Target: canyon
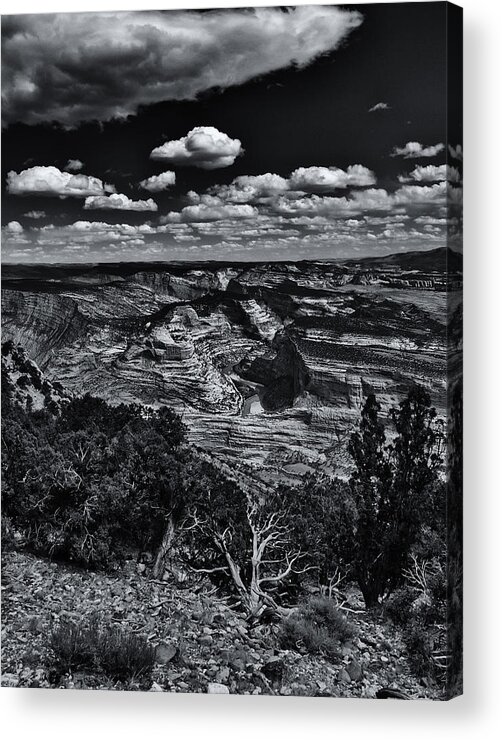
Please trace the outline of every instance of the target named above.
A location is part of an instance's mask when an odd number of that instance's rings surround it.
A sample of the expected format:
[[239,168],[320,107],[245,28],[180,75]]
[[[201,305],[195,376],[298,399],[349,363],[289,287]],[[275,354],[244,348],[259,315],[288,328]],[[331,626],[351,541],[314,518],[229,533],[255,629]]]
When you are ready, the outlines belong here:
[[345,476],[349,468],[346,445],[367,395],[374,392],[382,407],[383,419],[416,382],[426,387],[441,420],[445,418],[447,403],[447,367],[453,375],[461,349],[461,255],[450,250],[441,249],[357,260],[259,263],[128,263],[84,265],[4,265],[2,280],[2,338],[21,346],[50,382],[57,382],[70,394],[90,393],[113,403],[138,403],[152,407],[168,404],[182,416],[192,442],[218,458],[265,481],[280,478],[295,480],[317,468]]

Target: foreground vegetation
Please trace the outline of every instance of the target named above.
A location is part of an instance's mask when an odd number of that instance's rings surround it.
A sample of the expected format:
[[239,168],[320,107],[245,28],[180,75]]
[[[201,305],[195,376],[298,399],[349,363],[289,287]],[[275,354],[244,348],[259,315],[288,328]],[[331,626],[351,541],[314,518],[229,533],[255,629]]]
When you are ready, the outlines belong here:
[[[90,570],[114,573],[132,560],[139,561],[142,575],[193,583],[203,578],[253,625],[281,621],[274,639],[283,647],[333,659],[357,631],[352,623],[354,607],[347,594],[356,583],[366,605],[402,628],[409,656],[418,675],[443,682],[448,665],[446,637],[446,552],[445,487],[440,478],[443,438],[427,393],[417,386],[390,415],[393,434],[387,436],[380,407],[373,396],[368,397],[349,447],[355,469],[349,482],[320,476],[309,478],[301,488],[251,489],[235,474],[188,444],[181,419],[168,408],[153,411],[134,405],[111,406],[91,396],[54,401],[46,391],[41,409],[19,398],[18,388],[30,388],[23,376],[37,374],[27,363],[14,383],[10,372],[2,373],[3,544]],[[55,670],[70,671],[87,668],[117,680],[132,680],[151,675],[155,657],[142,638],[111,625],[72,621],[54,626],[50,636]],[[13,347],[4,348],[4,356],[12,356]]]

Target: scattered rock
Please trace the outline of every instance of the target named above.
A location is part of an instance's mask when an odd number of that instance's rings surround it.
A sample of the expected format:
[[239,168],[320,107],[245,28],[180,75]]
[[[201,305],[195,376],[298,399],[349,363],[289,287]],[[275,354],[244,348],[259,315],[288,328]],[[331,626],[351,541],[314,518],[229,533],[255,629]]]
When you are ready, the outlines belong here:
[[346,643],[341,646],[341,652],[343,657],[351,657],[353,654],[353,646],[350,644]]
[[173,660],[177,655],[179,651],[177,647],[164,642],[159,644],[156,648],[155,658],[157,663],[162,664],[166,664]]
[[339,671],[337,679],[342,683],[349,683],[351,682],[351,678],[348,672],[345,668],[343,668]]
[[[71,677],[55,678],[51,669],[51,656],[47,647],[48,630],[63,619],[74,621],[97,611],[104,616],[112,616],[123,628],[145,636],[156,649],[156,662],[150,679],[126,687],[136,690],[246,694],[276,694],[302,696],[374,697],[381,686],[405,692],[412,698],[438,698],[442,688],[435,680],[421,681],[411,673],[399,630],[369,613],[353,618],[358,628],[358,637],[340,647],[345,654],[342,660],[280,649],[277,634],[278,626],[273,624],[246,625],[238,612],[222,606],[218,598],[170,586],[168,592],[164,586],[139,575],[137,571],[110,575],[84,572],[47,562],[25,553],[9,552],[3,556],[3,569],[9,588],[2,590],[2,597],[9,610],[9,621],[2,636],[3,686],[60,687],[79,689],[112,687],[102,676],[75,672]],[[162,603],[162,617],[152,613]],[[224,688],[208,691],[211,684]],[[392,649],[383,650],[383,643],[388,643]]]
[[226,667],[221,668],[217,673],[216,678],[218,683],[224,684],[228,681],[230,674],[230,670],[227,665]]
[[245,664],[244,660],[237,658],[232,658],[229,663],[230,666],[234,671],[239,672],[244,670],[245,668]]
[[12,674],[3,674],[0,679],[0,685],[3,687],[15,687],[18,685],[19,681],[18,677]]
[[346,671],[352,681],[357,681],[361,680],[363,675],[363,671],[362,667],[360,663],[353,659],[346,667]]

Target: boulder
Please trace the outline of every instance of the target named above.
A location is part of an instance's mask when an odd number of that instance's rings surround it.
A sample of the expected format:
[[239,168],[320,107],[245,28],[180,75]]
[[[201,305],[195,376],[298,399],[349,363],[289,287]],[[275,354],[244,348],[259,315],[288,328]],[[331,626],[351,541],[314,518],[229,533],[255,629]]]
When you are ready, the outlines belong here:
[[353,659],[346,667],[345,671],[346,670],[352,681],[357,681],[361,680],[363,675],[363,671],[362,667],[360,663]]
[[349,674],[345,668],[343,668],[339,671],[338,676],[338,681],[342,682],[343,683],[349,683],[351,682],[351,678]]
[[175,658],[178,653],[178,649],[175,645],[170,645],[162,641],[156,648],[155,655],[156,662],[160,664],[166,664]]
[[207,694],[230,694],[228,687],[220,683],[209,683],[207,689]]

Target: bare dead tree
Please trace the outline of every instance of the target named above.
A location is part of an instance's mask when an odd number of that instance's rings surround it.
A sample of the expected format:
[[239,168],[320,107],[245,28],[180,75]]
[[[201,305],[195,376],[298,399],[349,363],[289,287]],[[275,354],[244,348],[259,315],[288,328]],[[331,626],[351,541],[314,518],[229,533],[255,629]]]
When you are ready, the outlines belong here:
[[257,496],[249,495],[247,499],[246,516],[249,532],[249,545],[247,558],[245,564],[239,564],[232,546],[235,533],[232,524],[220,530],[213,522],[206,518],[201,518],[195,513],[193,517],[193,527],[198,529],[211,539],[224,564],[211,568],[193,568],[195,572],[213,573],[221,572],[226,574],[237,591],[240,602],[250,618],[259,618],[267,608],[285,615],[293,610],[278,603],[278,589],[294,574],[301,574],[316,567],[301,564],[307,554],[291,546],[292,527],[287,523],[287,512],[265,513],[263,504]]

